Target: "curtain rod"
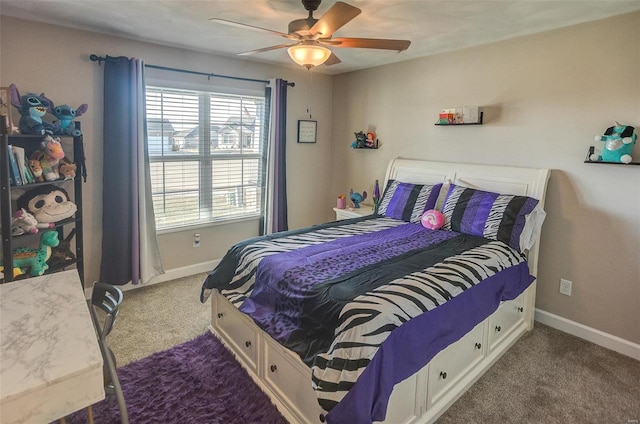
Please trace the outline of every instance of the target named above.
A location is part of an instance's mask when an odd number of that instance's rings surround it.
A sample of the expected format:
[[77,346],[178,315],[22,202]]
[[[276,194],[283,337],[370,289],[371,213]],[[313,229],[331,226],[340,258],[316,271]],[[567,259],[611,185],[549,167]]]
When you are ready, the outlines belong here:
[[[168,67],[155,65],[145,64],[145,67],[149,68],[162,70],[197,75],[207,76],[208,80],[214,77],[230,79],[253,82],[262,83],[266,84],[270,81],[264,80],[254,79],[232,76],[201,72]],[[92,54],[90,56],[90,60],[94,62],[98,62],[99,66],[103,61],[109,61],[116,60],[116,58],[108,57],[103,57]],[[291,87],[295,87],[295,82],[287,82],[287,85]]]

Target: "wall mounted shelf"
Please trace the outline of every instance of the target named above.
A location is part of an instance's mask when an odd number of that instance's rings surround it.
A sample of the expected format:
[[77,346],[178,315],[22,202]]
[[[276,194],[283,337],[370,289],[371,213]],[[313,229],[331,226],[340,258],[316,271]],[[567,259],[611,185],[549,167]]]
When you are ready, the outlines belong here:
[[464,123],[440,123],[438,122],[433,125],[440,126],[455,126],[476,125],[483,125],[483,112],[480,112],[478,122]]
[[640,165],[640,162],[631,162],[627,164],[619,162],[596,161],[588,160],[584,160],[584,163],[596,164],[600,164],[619,165]]
[[628,163],[614,162],[598,160],[594,161],[590,159],[591,156],[594,152],[595,148],[594,146],[590,146],[586,157],[583,163],[598,164],[620,165],[640,165],[640,162],[632,162]]

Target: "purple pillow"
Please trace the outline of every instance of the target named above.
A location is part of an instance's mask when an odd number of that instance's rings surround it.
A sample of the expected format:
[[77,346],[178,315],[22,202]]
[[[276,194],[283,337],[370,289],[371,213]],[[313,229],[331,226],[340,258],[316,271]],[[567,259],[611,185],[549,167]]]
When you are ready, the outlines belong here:
[[490,239],[501,241],[520,251],[520,237],[526,221],[525,217],[537,206],[538,200],[525,196],[508,195],[462,187],[451,184],[442,208],[446,221],[442,228],[462,233],[484,237]]
[[386,187],[380,202],[378,213],[385,216],[413,223],[420,223],[421,216],[426,210],[433,209],[436,203],[442,184],[430,185],[405,183],[394,180],[389,180]]

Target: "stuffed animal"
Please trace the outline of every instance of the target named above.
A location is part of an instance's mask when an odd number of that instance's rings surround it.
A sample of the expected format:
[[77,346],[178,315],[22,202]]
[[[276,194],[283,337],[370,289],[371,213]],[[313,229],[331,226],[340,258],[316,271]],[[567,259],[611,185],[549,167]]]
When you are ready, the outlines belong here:
[[353,189],[350,189],[350,199],[352,202],[353,208],[360,208],[360,203],[366,199],[367,197],[367,192],[365,191],[364,190],[362,196],[361,194],[356,192],[354,194]]
[[351,147],[354,148],[365,148],[366,146],[366,139],[367,137],[363,131],[358,132],[354,133],[356,137],[356,140],[351,143]]
[[71,245],[72,240],[75,235],[76,229],[74,228],[63,241],[60,242],[58,246],[52,249],[51,256],[48,262],[51,267],[57,267],[62,266],[76,259],[76,257],[72,250]]
[[45,271],[49,268],[47,261],[51,255],[51,248],[58,246],[59,242],[57,231],[44,231],[40,238],[40,245],[37,249],[26,247],[20,247],[13,250],[13,262],[14,266],[30,276],[38,276],[43,275]]
[[[19,268],[14,267],[13,270],[13,277],[14,279],[20,275],[24,274],[23,271]],[[4,270],[4,266],[0,265],[0,278],[4,278],[4,273],[3,275]]]
[[69,195],[63,188],[52,185],[42,185],[28,191],[17,199],[17,208],[23,208],[28,212],[34,215],[37,221],[41,223],[54,223],[73,216],[77,210],[77,206],[69,199]]
[[53,115],[59,120],[57,123],[57,129],[56,134],[63,134],[75,136],[79,136],[82,134],[80,130],[76,128],[75,122],[73,122],[73,119],[80,116],[86,112],[88,108],[88,104],[83,104],[74,110],[71,106],[64,104],[53,108]]
[[21,97],[18,90],[14,84],[10,85],[11,104],[17,109],[21,116],[19,123],[19,129],[22,134],[33,134],[40,135],[53,134],[56,130],[55,126],[47,122],[42,120],[45,115],[52,112],[52,103],[43,93],[39,95],[32,93],[28,93]]
[[66,158],[65,158],[59,162],[58,170],[60,176],[65,180],[74,179],[76,175],[77,166]]
[[30,157],[30,160],[38,160],[43,171],[43,176],[46,181],[54,181],[60,178],[58,167],[59,161],[63,159],[65,156],[60,140],[60,138],[47,135],[41,144],[38,150],[33,153]]
[[21,235],[26,233],[33,234],[37,233],[39,231],[37,227],[37,221],[35,217],[22,208],[16,211],[12,220],[12,235],[16,236]]
[[39,229],[48,229],[52,228],[56,225],[52,223],[39,223],[35,217],[31,213],[27,212],[23,207],[15,212],[12,221],[12,233],[14,236],[28,233],[30,234],[34,234],[38,233]]
[[29,159],[29,167],[37,182],[43,182],[44,180],[43,174],[43,170],[39,160],[35,159]]
[[602,136],[599,135],[595,137],[595,141],[600,141],[604,142],[601,158],[594,154],[589,157],[593,161],[618,162],[627,164],[632,161],[631,152],[638,136],[634,132],[635,128],[631,126],[621,124],[615,120],[615,126],[608,128]]
[[375,148],[376,146],[376,141],[375,133],[371,132],[368,132],[366,136],[365,145],[365,147],[370,148]]

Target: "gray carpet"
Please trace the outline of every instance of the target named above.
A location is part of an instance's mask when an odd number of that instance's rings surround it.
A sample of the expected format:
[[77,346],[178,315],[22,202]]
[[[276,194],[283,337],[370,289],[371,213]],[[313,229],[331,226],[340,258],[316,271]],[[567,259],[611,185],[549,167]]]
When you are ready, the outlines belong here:
[[[511,349],[462,397],[438,420],[438,424],[459,423],[491,424],[496,423],[607,423],[637,424],[640,417],[640,362],[546,326],[536,323],[534,330],[525,336]],[[206,331],[210,321],[210,304],[199,303],[200,289],[205,273],[126,292],[118,320],[108,340],[118,360],[120,366],[194,338]]]

